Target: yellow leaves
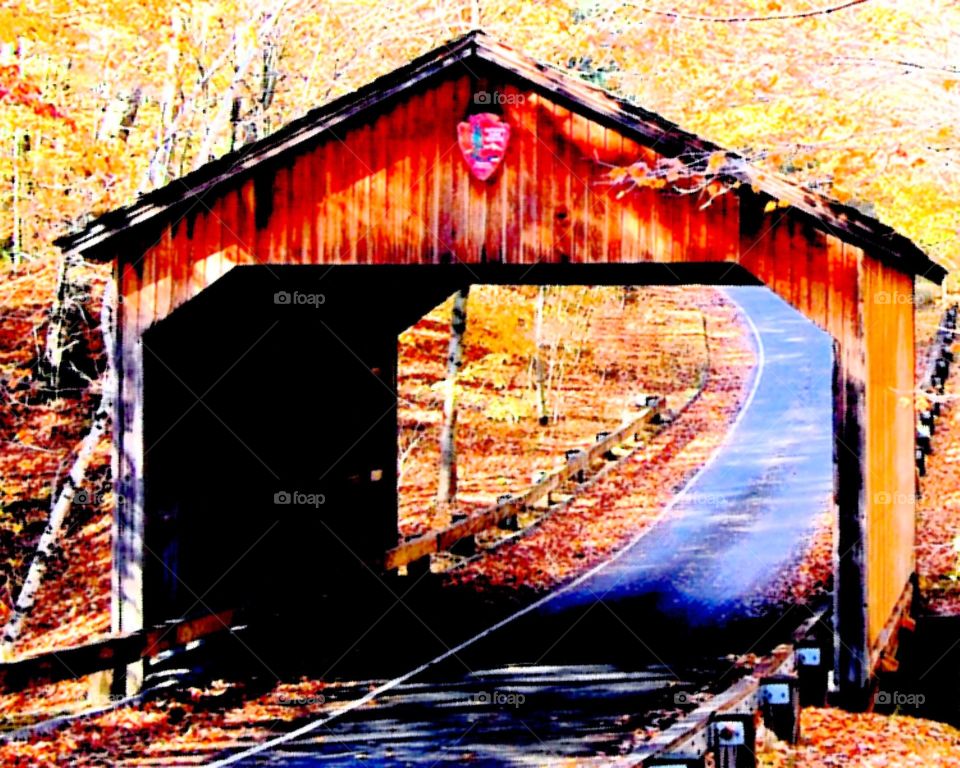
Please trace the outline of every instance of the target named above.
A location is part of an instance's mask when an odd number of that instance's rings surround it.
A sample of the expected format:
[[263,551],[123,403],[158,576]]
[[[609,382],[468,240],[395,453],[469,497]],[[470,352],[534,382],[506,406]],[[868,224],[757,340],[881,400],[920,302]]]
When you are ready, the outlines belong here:
[[780,199],[782,200],[770,200],[764,205],[763,213],[769,213],[781,208],[786,208],[790,206],[790,202]]
[[608,170],[607,177],[610,182],[615,185],[622,183],[628,179],[629,171],[627,167],[615,167]]
[[484,411],[484,416],[492,421],[501,422],[518,423],[532,418],[535,410],[533,403],[528,400],[514,397],[501,397],[495,400],[489,401]]
[[722,168],[726,161],[726,153],[722,151],[718,151],[711,154],[708,161],[707,169],[709,173],[717,173]]

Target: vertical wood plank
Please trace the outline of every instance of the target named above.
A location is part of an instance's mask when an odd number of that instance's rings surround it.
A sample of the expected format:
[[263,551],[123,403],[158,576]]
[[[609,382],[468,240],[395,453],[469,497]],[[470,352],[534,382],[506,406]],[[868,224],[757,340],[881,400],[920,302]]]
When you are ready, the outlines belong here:
[[289,229],[288,242],[288,263],[297,264],[304,264],[308,241],[304,239],[304,221],[303,210],[305,206],[305,199],[308,194],[304,177],[304,172],[307,162],[304,153],[298,153],[291,163],[288,187],[288,209],[287,224]]
[[554,127],[556,108],[552,102],[544,100],[538,113],[537,139],[538,171],[536,181],[541,196],[538,227],[540,233],[539,258],[545,262],[552,263],[558,260],[555,249],[553,225],[556,214],[557,180],[556,159],[556,134]]
[[839,640],[836,652],[836,668],[842,695],[852,703],[858,703],[863,694],[868,673],[868,629],[866,579],[867,562],[866,541],[866,380],[862,301],[863,271],[860,255],[844,246],[842,250],[845,296],[850,298],[836,353],[834,380],[835,470],[835,496],[838,513],[835,562],[835,622]]
[[164,318],[172,311],[173,305],[174,277],[173,272],[176,261],[176,254],[169,226],[164,226],[157,242],[153,249],[156,253],[155,259],[157,267],[155,272],[156,288],[155,310],[157,318]]
[[571,260],[575,262],[590,262],[590,253],[587,244],[587,225],[589,189],[594,171],[593,159],[583,153],[583,148],[589,145],[587,119],[578,113],[571,113],[569,128],[572,146],[572,176],[569,200],[569,236]]
[[373,140],[373,128],[369,125],[363,125],[352,131],[348,138],[352,145],[353,161],[356,165],[359,177],[354,186],[353,209],[346,214],[353,220],[350,235],[354,243],[353,251],[355,263],[364,264],[375,263],[376,256],[373,252],[371,234],[371,221],[372,207],[371,202],[372,186],[371,171],[372,173],[371,159]]

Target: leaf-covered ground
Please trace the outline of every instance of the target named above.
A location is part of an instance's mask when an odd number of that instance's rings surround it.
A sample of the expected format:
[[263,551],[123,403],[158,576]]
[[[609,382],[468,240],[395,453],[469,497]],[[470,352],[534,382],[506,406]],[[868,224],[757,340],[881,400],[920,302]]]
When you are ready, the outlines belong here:
[[[74,459],[73,452],[87,430],[99,391],[88,383],[102,364],[102,341],[99,331],[99,302],[105,275],[102,270],[81,266],[73,272],[78,288],[69,296],[69,319],[76,341],[69,358],[79,367],[64,379],[65,389],[54,391],[38,371],[56,284],[56,262],[42,259],[2,275],[4,289],[0,294],[0,405],[0,481],[3,485],[0,506],[0,624],[6,621],[48,517],[52,503]],[[19,653],[61,647],[101,634],[109,628],[110,511],[106,504],[109,485],[109,444],[105,440],[99,447],[85,487],[86,497],[77,500],[66,522],[66,535],[48,565],[48,576],[15,651]]]
[[[744,398],[755,359],[746,329],[733,306],[717,291],[705,289],[674,294],[674,300],[705,313],[709,351],[709,374],[700,395],[683,410],[676,422],[606,474],[562,510],[551,515],[524,537],[511,541],[504,550],[496,550],[462,568],[450,572],[448,578],[454,584],[473,584],[479,587],[505,587],[544,590],[596,565],[655,521],[673,495],[719,445]],[[671,393],[675,406],[682,407],[684,403]],[[660,366],[670,366],[672,358],[668,357]],[[638,343],[628,338],[623,341],[628,346]]]
[[883,715],[868,713],[851,713],[840,710],[810,708],[802,711],[800,744],[792,746],[773,740],[758,750],[758,768],[960,768],[960,731],[938,722],[898,715]]
[[[960,614],[960,474],[960,411],[955,400],[960,394],[960,370],[953,364],[946,386],[946,401],[942,406],[941,416],[936,422],[933,438],[933,453],[927,457],[926,474],[921,480],[921,497],[917,506],[917,538],[916,547],[917,569],[926,610],[939,614]],[[939,310],[932,309],[921,315],[920,326],[925,335],[931,335],[939,316]],[[955,353],[960,346],[954,345]]]
[[[616,429],[631,412],[630,401],[642,393],[661,394],[670,408],[678,409],[696,393],[707,359],[702,311],[710,311],[715,292],[709,289],[590,287],[549,287],[544,302],[542,340],[549,424],[539,425],[533,359],[535,352],[535,286],[476,286],[470,292],[463,367],[459,379],[457,510],[472,511],[494,503],[499,495],[526,489],[535,470],[551,471],[563,463],[565,450],[591,444],[598,431]],[[443,401],[452,299],[435,309],[400,337],[398,374],[400,446],[400,526],[402,535],[414,535],[449,523],[450,512],[436,507]]]

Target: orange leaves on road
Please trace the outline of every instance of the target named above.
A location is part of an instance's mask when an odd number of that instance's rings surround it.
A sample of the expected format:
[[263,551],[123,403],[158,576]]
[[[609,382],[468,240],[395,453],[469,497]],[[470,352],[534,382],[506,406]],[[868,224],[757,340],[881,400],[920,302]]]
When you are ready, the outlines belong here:
[[[960,465],[960,413],[954,401],[960,394],[960,373],[954,364],[946,385],[947,402],[942,406],[941,415],[936,422],[933,438],[933,453],[927,458],[926,475],[921,480],[921,496],[917,505],[916,559],[921,590],[928,609],[934,613],[949,614],[960,614],[960,477],[957,472]],[[933,306],[919,315],[920,329],[930,335],[939,321],[939,308]],[[923,375],[922,365],[927,361],[921,356],[918,377]]]

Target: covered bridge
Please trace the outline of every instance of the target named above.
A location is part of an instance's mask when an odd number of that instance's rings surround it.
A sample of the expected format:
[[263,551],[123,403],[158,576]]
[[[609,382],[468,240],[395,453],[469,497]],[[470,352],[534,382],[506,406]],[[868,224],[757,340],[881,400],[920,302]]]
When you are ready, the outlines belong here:
[[[471,33],[299,119],[277,132],[100,218],[59,243],[68,253],[113,264],[119,293],[117,351],[120,385],[114,436],[119,469],[114,551],[114,630],[126,633],[200,608],[216,608],[294,574],[315,585],[333,577],[329,568],[358,559],[376,569],[396,539],[396,335],[448,294],[468,283],[763,283],[835,338],[835,417],[835,464],[838,681],[850,691],[863,688],[909,595],[914,563],[914,285],[918,276],[941,283],[946,272],[907,239],[866,215],[805,188],[764,174],[735,155],[578,79],[537,63],[479,33]],[[699,193],[678,195],[674,186],[699,186]]]

